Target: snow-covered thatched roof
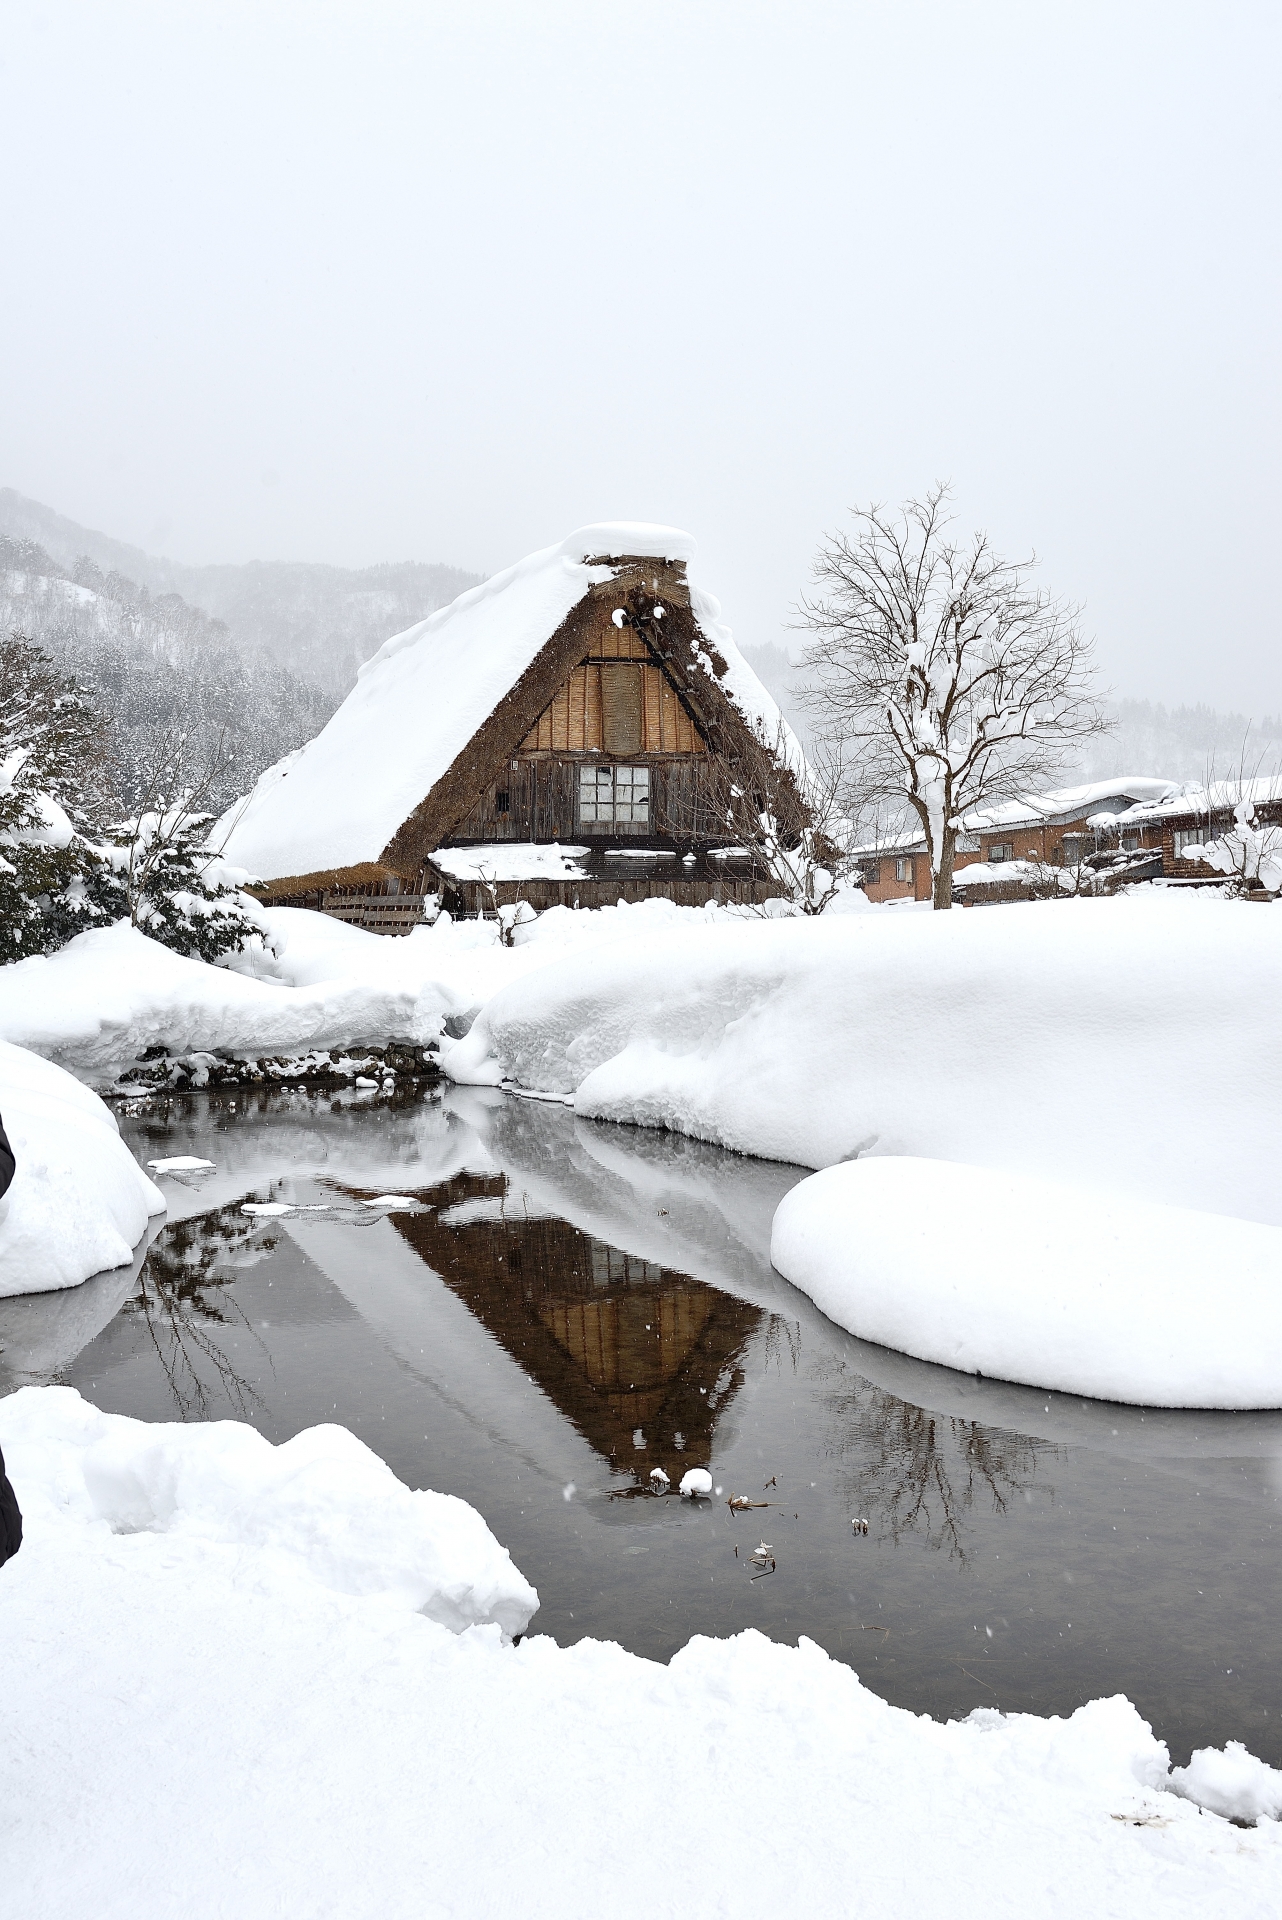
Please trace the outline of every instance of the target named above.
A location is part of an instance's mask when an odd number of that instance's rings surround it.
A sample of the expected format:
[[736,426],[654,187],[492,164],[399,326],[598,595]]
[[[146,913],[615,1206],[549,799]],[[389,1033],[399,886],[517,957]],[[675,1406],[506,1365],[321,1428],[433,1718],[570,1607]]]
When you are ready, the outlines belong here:
[[[695,551],[692,538],[674,529],[644,524],[604,523],[582,528],[559,544],[531,555],[389,641],[360,670],[358,684],[316,739],[272,767],[220,823],[227,858],[268,880],[349,869],[384,861],[397,835],[462,762],[462,757],[591,590],[616,578],[616,562],[653,561],[670,588]],[[771,746],[779,739],[785,756],[805,776],[800,749],[770,696],[739,653],[713,599],[690,586],[687,599],[694,622],[690,669],[707,677],[760,741]]]

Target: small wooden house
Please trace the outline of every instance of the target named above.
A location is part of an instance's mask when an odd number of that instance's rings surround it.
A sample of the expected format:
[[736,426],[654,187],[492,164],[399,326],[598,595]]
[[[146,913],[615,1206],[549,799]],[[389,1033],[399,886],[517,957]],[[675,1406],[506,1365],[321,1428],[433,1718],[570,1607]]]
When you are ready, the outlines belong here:
[[390,641],[363,667],[356,687],[316,740],[269,770],[224,819],[226,857],[258,875],[266,902],[314,907],[380,932],[407,932],[433,897],[454,912],[477,913],[510,904],[596,906],[660,895],[682,904],[763,900],[780,891],[730,827],[728,794],[767,795],[787,837],[805,826],[804,762],[794,737],[720,621],[718,604],[689,583],[690,537],[652,526],[601,525],[532,556]]
[[[954,871],[955,896],[969,903],[993,903],[1025,897],[1027,864],[1071,868],[1090,854],[1115,848],[1131,853],[1149,845],[1137,816],[1166,802],[1178,790],[1174,782],[1145,776],[1120,776],[1112,780],[1041,793],[966,814],[957,837]],[[917,832],[857,850],[868,899],[874,902],[931,898],[931,878],[924,836]],[[984,886],[968,889],[965,874],[970,866],[981,870]],[[1000,884],[1001,869],[1011,867],[1010,885]],[[1154,876],[1162,869],[1156,856],[1150,865]]]

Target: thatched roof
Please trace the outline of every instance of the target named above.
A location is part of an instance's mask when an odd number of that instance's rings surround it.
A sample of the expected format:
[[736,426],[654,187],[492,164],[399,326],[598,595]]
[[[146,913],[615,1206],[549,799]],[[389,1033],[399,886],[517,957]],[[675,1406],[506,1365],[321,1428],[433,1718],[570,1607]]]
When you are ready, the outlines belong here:
[[450,832],[524,738],[587,649],[595,624],[621,606],[649,618],[654,602],[663,605],[662,660],[710,746],[736,760],[778,749],[802,778],[801,751],[774,703],[737,650],[716,601],[691,587],[685,574],[693,540],[671,528],[611,523],[582,529],[561,544],[530,556],[386,643],[363,668],[353,691],[317,738],[264,773],[251,794],[231,808],[220,824],[226,857],[268,881],[364,868],[413,873]]

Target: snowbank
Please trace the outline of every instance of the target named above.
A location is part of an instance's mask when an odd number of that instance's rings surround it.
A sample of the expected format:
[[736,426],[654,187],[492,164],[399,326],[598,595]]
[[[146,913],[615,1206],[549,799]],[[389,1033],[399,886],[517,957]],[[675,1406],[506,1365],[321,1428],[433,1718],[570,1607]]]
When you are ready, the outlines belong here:
[[1248,906],[1153,891],[1105,901],[1017,904],[987,913],[909,914],[873,910],[833,920],[715,923],[698,940],[661,932],[641,946],[572,955],[497,992],[468,1034],[442,1056],[459,1082],[518,1085],[569,1099],[583,1115],[674,1129],[750,1153],[819,1168],[860,1154],[913,1155],[1085,1179],[1101,1188],[1281,1224],[1282,1030],[1272,1016],[1282,955],[1282,920]]
[[[1123,1698],[1095,1701],[1064,1721],[982,1711],[946,1726],[889,1706],[811,1643],[781,1647],[750,1631],[730,1641],[693,1640],[666,1668],[598,1642],[563,1649],[540,1637],[509,1646],[493,1624],[453,1634],[417,1609],[417,1550],[384,1533],[379,1503],[420,1500],[380,1481],[365,1449],[335,1453],[335,1477],[311,1455],[292,1493],[279,1448],[223,1459],[227,1428],[139,1428],[98,1415],[65,1390],[44,1389],[0,1401],[0,1436],[27,1512],[27,1542],[0,1578],[8,1724],[22,1731],[0,1749],[6,1822],[5,1902],[31,1920],[76,1916],[341,1914],[348,1920],[406,1912],[465,1920],[518,1910],[532,1920],[619,1917],[870,1912],[889,1920],[946,1909],[960,1920],[1011,1920],[1048,1911],[1272,1920],[1282,1896],[1282,1836],[1274,1823],[1239,1831],[1172,1791],[1167,1752]],[[242,1474],[247,1506],[236,1519],[229,1490]]]
[[523,1632],[537,1608],[538,1598],[474,1509],[457,1497],[405,1488],[381,1460],[342,1426],[317,1426],[275,1448],[250,1426],[230,1421],[192,1426],[154,1424],[99,1412],[68,1387],[25,1388],[1,1403],[0,1422],[8,1470],[29,1520],[51,1512],[97,1534],[165,1536],[263,1555],[287,1579],[350,1595],[364,1595],[419,1613],[454,1631],[494,1621],[508,1634]]
[[836,1322],[857,1336],[954,1369],[1106,1400],[1157,1407],[1282,1408],[1282,1229],[1175,1207],[1100,1197],[1079,1186],[907,1157],[856,1161],[814,1174],[784,1197],[775,1215],[770,1255],[776,1268]]
[[[367,965],[364,979],[354,967],[345,978],[322,979],[308,991],[296,991],[276,980],[255,978],[178,955],[124,923],[80,935],[53,956],[33,958],[0,968],[0,1035],[65,1066],[92,1084],[109,1084],[153,1046],[177,1055],[220,1050],[253,1059],[393,1040],[420,1043],[437,1035],[451,1002],[420,977],[406,983]],[[402,943],[362,936],[382,948]]]
[[55,1065],[6,1042],[0,1042],[0,1110],[15,1155],[16,1171],[7,1195],[0,1203],[0,1297],[71,1287],[104,1270],[130,1265],[150,1215],[164,1211],[164,1200],[121,1141],[114,1117],[97,1096]]
[[1172,1789],[1225,1818],[1253,1823],[1262,1819],[1282,1820],[1282,1773],[1252,1756],[1241,1742],[1229,1741],[1224,1750],[1195,1749],[1188,1767],[1172,1770]]

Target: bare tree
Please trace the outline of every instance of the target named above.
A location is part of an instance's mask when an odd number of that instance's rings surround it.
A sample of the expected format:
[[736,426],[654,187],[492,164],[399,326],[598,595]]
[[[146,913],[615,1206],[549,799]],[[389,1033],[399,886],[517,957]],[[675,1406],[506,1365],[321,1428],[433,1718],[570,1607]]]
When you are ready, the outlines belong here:
[[751,856],[754,869],[776,885],[780,894],[805,915],[818,915],[837,896],[848,862],[845,846],[850,828],[840,809],[848,775],[840,743],[817,742],[803,768],[798,767],[796,744],[781,723],[775,743],[749,768],[711,753],[702,780],[701,802],[733,844]]
[[822,738],[844,745],[853,763],[846,807],[857,817],[890,807],[919,820],[930,859],[934,908],[950,907],[955,843],[964,812],[1024,793],[1050,775],[1068,747],[1109,727],[1094,693],[1090,643],[1080,630],[1079,610],[1028,583],[1035,560],[1009,563],[996,555],[982,532],[963,545],[950,536],[949,489],[939,483],[921,500],[909,500],[896,522],[879,505],[853,510],[854,532],[828,535],[813,566],[819,592],[801,601],[798,623],[814,635],[803,660],[813,676],[803,695]]

